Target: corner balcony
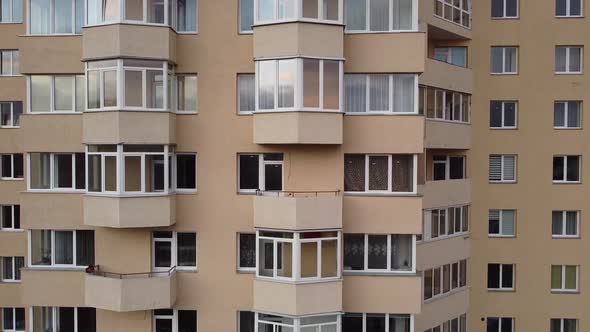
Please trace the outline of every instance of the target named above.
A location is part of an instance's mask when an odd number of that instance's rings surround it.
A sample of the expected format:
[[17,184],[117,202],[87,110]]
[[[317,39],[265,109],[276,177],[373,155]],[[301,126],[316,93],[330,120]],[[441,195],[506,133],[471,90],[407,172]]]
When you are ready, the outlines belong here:
[[426,181],[425,185],[420,185],[418,188],[419,193],[421,193],[424,198],[424,209],[435,208],[439,207],[461,205],[470,204],[471,200],[471,179],[456,179],[458,180]]
[[176,198],[175,194],[147,196],[134,196],[130,197],[86,194],[83,199],[84,205],[84,224],[88,226],[92,226],[118,228],[138,228],[165,227],[173,225],[176,220]]
[[254,113],[254,143],[259,144],[342,144],[343,140],[343,114],[339,112],[311,111],[267,111]]
[[417,275],[397,276],[392,275],[374,276],[362,276],[345,276],[343,286],[343,311],[348,312],[401,313],[418,314],[421,312],[421,300],[422,288],[421,277]]
[[22,303],[28,306],[59,306],[72,307],[85,306],[84,297],[84,287],[85,282],[83,270],[62,270],[31,268],[25,268],[21,270],[21,297]]
[[176,273],[174,267],[168,271],[159,272],[122,274],[98,271],[85,276],[85,306],[106,310],[120,312],[140,311],[172,308],[176,301]]
[[115,144],[123,142],[127,144],[150,144],[154,143],[163,144],[173,144],[175,141],[175,130],[176,116],[174,113],[163,111],[96,111],[83,113],[83,142],[95,144]]
[[466,150],[471,148],[471,135],[472,131],[471,124],[467,123],[456,122],[435,120],[425,120],[425,148],[430,149],[457,149]]
[[253,311],[269,312],[292,316],[307,315],[332,312],[338,312],[342,311],[342,280],[314,283],[297,283],[279,282],[267,280],[254,279],[254,302]]
[[291,230],[334,229],[342,228],[342,197],[338,191],[320,192],[292,192],[268,192],[270,193],[259,192],[254,201],[254,226],[258,228],[265,228]]

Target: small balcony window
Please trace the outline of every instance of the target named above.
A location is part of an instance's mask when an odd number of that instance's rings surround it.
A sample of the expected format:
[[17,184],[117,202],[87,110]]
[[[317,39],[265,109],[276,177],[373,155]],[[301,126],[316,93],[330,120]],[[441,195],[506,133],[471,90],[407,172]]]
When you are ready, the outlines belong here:
[[70,34],[81,34],[84,23],[84,0],[29,0],[30,13],[27,28],[28,33],[32,35]]
[[296,332],[319,331],[340,331],[340,315],[334,315],[310,316],[289,317],[259,313],[255,313],[255,322],[257,322],[258,327],[258,331],[289,331]]
[[342,0],[255,0],[255,19],[254,24],[260,24],[281,22],[290,21],[305,21],[329,23],[342,23],[341,15],[342,11]]
[[413,259],[415,250],[415,245],[414,236],[410,234],[344,234],[344,271],[372,272],[414,272],[414,267]]
[[258,230],[257,235],[258,246],[257,253],[257,277],[269,279],[299,281],[313,281],[332,280],[340,278],[341,274],[339,258],[341,236],[338,231],[308,232],[290,232],[268,231]]
[[417,169],[415,165],[417,164],[417,155],[402,155],[346,154],[344,157],[344,190],[348,193],[378,193],[382,194],[405,193],[407,194],[416,192]]
[[379,32],[412,31],[417,30],[417,18],[414,14],[414,10],[418,5],[418,1],[408,0],[346,0],[346,6],[345,10],[346,16],[346,32]]
[[29,237],[29,247],[31,255],[29,258],[29,266],[47,266],[60,268],[65,267],[84,267],[95,264],[95,236],[93,230],[76,230],[72,231],[56,230],[31,230]]

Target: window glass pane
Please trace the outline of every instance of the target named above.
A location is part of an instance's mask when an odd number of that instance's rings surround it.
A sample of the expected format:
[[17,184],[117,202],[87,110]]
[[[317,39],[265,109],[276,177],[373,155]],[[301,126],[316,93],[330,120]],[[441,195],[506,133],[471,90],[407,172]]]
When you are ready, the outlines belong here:
[[88,103],[87,105],[88,109],[94,109],[100,107],[100,73],[97,71],[87,71],[87,87]]
[[513,286],[513,265],[507,264],[503,264],[502,267],[502,283],[501,287],[504,288],[512,288]]
[[72,180],[73,176],[72,163],[72,154],[55,154],[54,157],[54,186],[58,188],[72,188],[73,186]]
[[75,156],[75,189],[85,189],[85,171],[86,173],[85,164],[85,154],[83,153],[76,153]]
[[13,257],[2,257],[1,264],[2,262],[2,270],[0,276],[1,276],[3,280],[9,280],[13,279],[14,275],[13,274],[14,271],[13,266]]
[[157,318],[155,321],[155,332],[172,332],[173,330],[173,321],[170,317],[170,319],[162,318]]
[[489,317],[488,316],[486,326],[487,324],[487,332],[500,332],[500,319],[498,318],[493,317]]
[[582,4],[582,0],[570,0],[570,11],[569,15],[574,16],[580,16],[581,14]]
[[69,265],[74,264],[73,257],[73,231],[55,231],[55,264],[64,264]]
[[116,156],[105,156],[104,160],[105,186],[104,191],[117,191],[117,177],[116,160]]
[[30,76],[31,88],[31,112],[46,112],[50,111],[50,104],[51,76],[40,76],[34,75]]
[[279,0],[278,2],[277,0],[278,10],[278,19],[289,19],[294,17],[294,7],[295,1],[293,0]]
[[323,86],[323,104],[324,109],[328,109],[337,110],[340,108],[339,101],[339,95],[340,61],[323,60],[324,67]]
[[572,128],[577,128],[581,126],[580,119],[580,111],[581,107],[580,102],[569,102],[567,103],[568,109],[568,116],[567,127]]
[[497,101],[491,101],[490,104],[490,127],[494,128],[498,128],[503,126],[502,121],[502,104],[504,103]]
[[197,312],[190,310],[178,310],[178,332],[197,332]]
[[23,155],[21,154],[14,154],[12,155],[13,159],[13,177],[16,178],[23,178]]
[[563,235],[563,215],[562,211],[553,211],[552,214],[552,234],[555,235]]
[[414,180],[413,161],[414,159],[412,155],[392,155],[392,192],[412,192],[414,189]]
[[255,75],[247,74],[238,75],[238,91],[239,99],[238,103],[240,112],[253,112],[255,109]]
[[412,270],[412,244],[413,240],[411,235],[393,234],[395,235],[391,235],[391,270]]
[[4,126],[12,126],[12,117],[11,113],[12,107],[12,103],[1,103],[0,106],[0,111],[1,125]]
[[196,267],[196,233],[177,233],[177,266],[189,266]]
[[[178,0],[178,31],[185,32],[197,32],[197,0]],[[253,9],[251,14],[253,16]]]
[[556,0],[556,15],[559,16],[563,16],[567,15],[567,11],[566,10],[567,6],[567,2],[571,0]]
[[143,21],[143,1],[141,0],[125,0],[125,18],[128,20]]
[[370,0],[370,31],[389,31],[389,0]]
[[52,315],[53,307],[33,307],[33,332],[53,332],[53,313]]
[[355,154],[349,154],[345,156],[344,167],[345,185],[345,191],[365,191],[365,155]]
[[255,247],[255,234],[239,234],[239,268],[255,268],[255,254],[256,256]]
[[323,9],[324,17],[322,18],[329,20],[338,20],[339,16],[339,7],[338,9],[339,1],[337,0],[324,0],[323,3]]
[[465,67],[467,66],[467,48],[465,47],[455,47],[453,48],[452,49],[452,54],[451,63],[458,66]]
[[163,102],[164,98],[163,75],[162,70],[146,70],[146,77],[147,81],[146,85],[147,89],[146,94],[147,108],[155,108],[162,109],[164,104]]
[[364,266],[365,236],[360,234],[344,234],[344,270],[364,270]]
[[295,59],[288,60],[279,60],[278,89],[278,108],[287,108],[294,107],[294,96],[295,82],[297,67],[297,63]]
[[[303,103],[304,107],[319,108],[320,98],[320,88],[319,84],[320,68],[320,61],[316,59],[303,59]],[[329,61],[324,61],[324,67],[328,62]],[[317,0],[316,1],[316,10],[317,8]]]
[[463,179],[465,176],[465,169],[464,171],[465,163],[465,158],[463,157],[451,157],[449,158],[450,166],[450,172],[449,170],[450,175],[450,179]]
[[178,111],[197,111],[197,76],[188,76],[178,76]]
[[366,332],[384,332],[386,331],[385,326],[385,315],[383,314],[366,314]]
[[124,190],[127,192],[136,192],[141,191],[141,156],[124,156],[125,178],[125,186]]
[[50,17],[50,0],[31,0],[30,5],[30,22],[29,20],[31,34],[49,34],[51,22]]
[[517,17],[518,5],[518,0],[506,0],[506,16],[509,17]]
[[[258,271],[259,275],[264,276],[271,277],[273,276],[274,260],[274,245],[272,240],[264,239],[259,239],[259,244]],[[276,260],[279,261],[279,259]]]
[[196,189],[196,155],[190,155],[177,155],[177,189]]
[[318,0],[302,0],[303,11],[302,16],[306,18],[318,18]]
[[337,250],[338,252],[337,240],[322,240],[321,261],[321,278],[337,277],[338,265]]
[[317,264],[317,256],[318,244],[315,242],[310,242],[306,243],[301,243],[301,278],[318,277]]
[[75,81],[75,111],[77,112],[81,112],[84,110],[85,92],[85,79],[83,75],[77,75],[74,77]]
[[[73,111],[73,76],[54,76],[55,102],[55,111]],[[71,2],[70,5],[71,8]]]
[[137,71],[125,70],[125,76],[124,74],[125,84],[125,106],[141,107],[143,106],[142,81],[142,71]]
[[96,332],[96,308],[87,308],[79,307],[77,309],[78,315],[77,320],[77,324],[78,332]]
[[265,21],[272,20],[274,17],[274,0],[257,0],[259,1],[258,6],[258,20],[261,21]]
[[2,219],[2,223],[1,224],[2,228],[12,228],[13,226],[12,210],[12,206],[11,205],[7,205],[5,206],[1,206],[1,210],[2,216],[1,214]]
[[246,311],[239,311],[239,328],[238,332],[255,332],[255,320],[254,316],[255,314],[254,312]]
[[46,153],[30,153],[30,184],[32,189],[50,189],[50,154]]
[[16,325],[16,329],[19,331],[24,331],[25,329],[25,308],[14,308],[15,314]]
[[259,155],[239,155],[239,169],[240,167],[239,180],[240,184],[239,189],[260,189],[259,182]]
[[516,104],[512,102],[506,102],[508,103],[504,103],[504,126],[508,127],[512,127],[516,126]]
[[393,75],[393,112],[414,112],[414,103],[415,95],[414,91],[415,87],[415,75]]
[[259,109],[274,109],[274,93],[276,77],[276,61],[261,61],[258,63],[259,69],[258,75],[259,103]]
[[12,178],[12,155],[8,154],[6,155],[1,155],[1,176],[4,178]]
[[88,158],[89,162],[88,167],[88,190],[91,192],[98,192],[102,191],[102,174],[101,155],[89,155]]
[[387,269],[387,235],[368,235],[368,249],[367,247],[368,255],[368,269]]
[[145,167],[144,171],[145,191],[148,192],[160,192],[164,191],[164,157],[161,155],[145,155]]
[[[153,23],[165,24],[164,23],[164,1],[156,0],[147,0],[148,20],[148,22]],[[179,23],[183,19],[179,17]],[[179,8],[181,7],[180,5]]]
[[433,294],[432,283],[433,282],[432,277],[432,270],[427,270],[425,271],[424,272],[424,286],[423,284],[424,292],[424,299],[429,299],[431,298]]
[[492,47],[491,50],[491,72],[494,73],[502,73],[503,71],[503,48],[499,47]]
[[350,0],[345,2],[345,14],[346,30],[366,30],[366,0]]
[[282,165],[277,165],[274,164],[270,165],[264,165],[265,179],[265,191],[271,191],[273,190],[278,191],[282,190]]
[[566,235],[577,235],[578,233],[578,212],[576,211],[567,211],[566,214]]
[[569,61],[570,59],[569,66],[570,64],[569,71],[572,72],[580,72],[581,70],[581,48],[579,47],[573,47],[569,48],[569,50],[570,54],[568,55],[570,56]]
[[171,267],[172,261],[172,254],[171,250],[172,246],[172,243],[168,241],[154,241],[154,261],[155,267]]
[[488,264],[488,271],[487,276],[488,280],[487,283],[487,287],[491,289],[495,289],[500,288],[500,265],[498,264]]
[[57,332],[74,332],[74,308],[68,307],[60,307],[56,309]]
[[293,247],[292,243],[278,242],[277,245],[277,276],[281,277],[292,278],[292,268],[293,264],[292,260],[293,254],[292,247]]
[[88,230],[76,230],[76,258],[77,260],[76,265],[81,266],[88,266],[94,264],[94,231]]
[[388,156],[369,156],[369,190],[384,191],[388,190]]
[[345,75],[344,79],[345,99],[345,112],[366,112],[366,75]]
[[515,216],[514,211],[510,210],[504,210],[503,209],[502,214],[501,235],[514,235],[515,233]]
[[450,264],[449,266],[448,264],[443,266],[443,293],[446,293],[450,291]]
[[551,268],[551,288],[554,289],[561,289],[562,287],[562,266],[556,265],[552,265]]
[[564,319],[564,332],[576,332],[577,330],[577,320],[573,319]]
[[54,0],[55,23],[54,28],[56,33],[73,33],[72,20],[72,0]]
[[557,47],[555,50],[555,71],[558,72],[566,72],[566,55],[567,49],[564,47]]
[[579,181],[580,177],[579,176],[579,168],[580,160],[579,156],[567,156],[567,176],[566,180],[569,181]]
[[569,266],[565,266],[565,288],[569,290],[573,290],[577,289],[577,266],[573,266],[567,265]]
[[117,106],[117,88],[116,71],[104,71],[103,74],[103,81],[104,99],[103,104],[104,102],[104,107],[110,107]]
[[240,32],[248,32],[252,31],[253,20],[254,6],[254,0],[240,0]]
[[370,100],[369,111],[389,111],[389,75],[369,75],[369,90]]

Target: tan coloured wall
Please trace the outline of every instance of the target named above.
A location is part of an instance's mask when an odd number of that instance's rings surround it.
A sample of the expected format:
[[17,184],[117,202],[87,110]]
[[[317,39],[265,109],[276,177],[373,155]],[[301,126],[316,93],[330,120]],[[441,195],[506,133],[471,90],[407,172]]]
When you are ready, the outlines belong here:
[[419,192],[424,196],[423,203],[425,209],[469,204],[472,200],[471,188],[472,184],[470,179],[460,179],[456,180],[432,181],[427,181],[425,185],[419,186]]
[[309,315],[321,313],[338,312],[342,310],[342,280],[327,282],[298,284],[278,282],[254,279],[254,300],[253,309],[261,311],[287,315]]
[[84,224],[90,226],[121,228],[165,227],[174,224],[176,207],[175,206],[175,195],[132,197],[116,197],[85,195],[83,200],[84,208]]
[[176,62],[176,33],[167,27],[147,26],[128,24],[112,24],[96,27],[84,28],[82,37],[83,51],[81,58],[85,60],[110,58],[121,57],[138,57],[143,58],[168,60],[172,62]]
[[90,144],[116,144],[124,142],[126,144],[171,144],[175,143],[175,133],[176,115],[169,112],[139,112],[135,111],[123,112],[111,112],[99,111],[97,112],[85,112],[83,115],[83,142]]
[[[415,331],[425,331],[433,327],[440,325],[445,322],[452,319],[457,318],[461,315],[468,313],[470,308],[469,297],[470,293],[469,289],[463,289],[432,301],[428,301],[422,305],[422,310],[420,314],[416,316]],[[478,329],[474,330],[477,331],[481,331]]]
[[430,149],[460,149],[465,150],[471,148],[471,138],[472,132],[470,124],[456,123],[432,120],[425,120],[425,148]]
[[421,277],[412,275],[410,276],[345,276],[343,290],[343,310],[346,312],[390,313],[410,313],[415,314],[420,312],[421,308]]
[[[81,61],[82,55],[82,38],[78,36],[20,36],[18,40],[18,46],[20,53],[20,69],[22,74],[78,74],[84,72],[84,65]],[[39,61],[41,56],[42,61]]]
[[400,196],[383,197],[375,196],[345,196],[343,200],[343,228],[346,233],[372,233],[395,234],[420,234],[422,231],[422,197],[410,196],[406,197]]
[[[0,180],[0,202],[4,204],[19,204],[20,200],[19,193],[22,191],[26,190],[25,180]],[[12,152],[19,152],[12,150],[6,150]]]
[[[454,65],[428,58],[426,61],[425,72],[420,76],[419,83],[423,85],[454,91],[468,93],[473,93],[473,74],[471,69]],[[449,79],[450,76],[454,79]]]
[[254,200],[254,227],[296,230],[342,228],[342,197],[337,193],[318,193],[319,196],[297,197],[287,197],[257,196]]
[[26,231],[2,231],[0,234],[0,252],[2,256],[27,256],[27,235]]
[[472,240],[468,234],[447,239],[430,241],[417,244],[416,250],[417,270],[422,271],[427,269],[457,262],[463,259],[470,257],[471,248],[472,244]]
[[344,118],[344,141],[343,148],[345,153],[422,153],[424,148],[424,117],[411,115],[407,116],[396,116],[392,115],[374,116],[348,116]]
[[123,229],[97,228],[95,231],[95,264],[100,265],[100,271],[119,273],[142,273],[151,271],[152,263],[151,259],[152,241],[152,229]]
[[23,229],[89,229],[83,223],[83,217],[82,194],[78,193],[32,192],[21,192],[21,224]]
[[254,58],[282,57],[283,56],[307,56],[318,57],[339,58],[343,58],[343,26],[339,25],[326,25],[311,23],[294,22],[292,23],[286,23],[254,26],[253,50]]
[[96,310],[97,326],[97,332],[139,332],[152,331],[153,318],[150,311],[139,311],[122,313],[98,309]]
[[22,302],[28,306],[62,306],[69,307],[84,306],[85,302],[84,297],[84,283],[85,273],[82,269],[77,271],[30,269],[21,269],[22,277],[22,291],[21,289]]
[[254,142],[258,144],[342,144],[342,125],[343,117],[342,113],[332,112],[267,112],[255,114],[253,127],[254,133]]
[[24,151],[29,152],[85,152],[82,142],[82,114],[77,114],[26,114],[21,116],[22,140],[22,147]]

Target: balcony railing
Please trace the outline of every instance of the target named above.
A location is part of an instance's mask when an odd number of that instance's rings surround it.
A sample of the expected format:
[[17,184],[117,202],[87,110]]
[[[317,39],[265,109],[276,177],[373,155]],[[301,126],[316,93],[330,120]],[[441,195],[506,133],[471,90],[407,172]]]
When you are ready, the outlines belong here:
[[100,265],[95,265],[93,266],[89,266],[86,270],[87,273],[95,276],[106,277],[104,278],[123,279],[144,278],[165,277],[172,276],[176,271],[176,265],[166,271],[141,272],[139,273],[120,273],[100,271]]
[[256,193],[257,196],[264,196],[287,197],[309,197],[330,196],[341,196],[341,190],[327,191],[267,191],[257,190]]

